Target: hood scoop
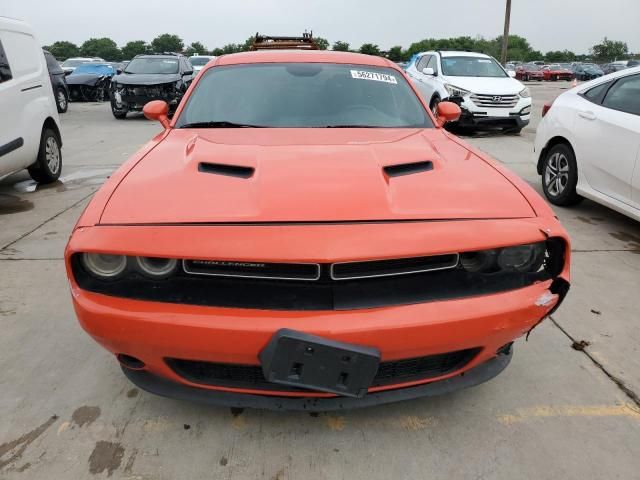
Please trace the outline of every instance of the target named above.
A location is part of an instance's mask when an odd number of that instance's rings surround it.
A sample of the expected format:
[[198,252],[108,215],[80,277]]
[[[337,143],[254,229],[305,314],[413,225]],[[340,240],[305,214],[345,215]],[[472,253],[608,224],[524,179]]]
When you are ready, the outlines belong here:
[[204,173],[214,174],[239,178],[247,179],[252,177],[255,171],[253,167],[242,166],[211,163],[201,162],[198,166],[198,171]]
[[385,174],[390,177],[395,177],[399,176],[410,175],[422,172],[429,171],[433,170],[433,161],[420,161],[422,162],[405,163],[403,164],[391,165],[383,167]]

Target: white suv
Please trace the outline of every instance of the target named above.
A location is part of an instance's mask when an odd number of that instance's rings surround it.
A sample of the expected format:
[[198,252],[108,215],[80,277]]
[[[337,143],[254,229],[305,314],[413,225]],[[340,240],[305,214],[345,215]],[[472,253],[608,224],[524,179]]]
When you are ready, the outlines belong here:
[[40,43],[29,26],[24,22],[0,16],[0,179],[14,172],[27,168],[32,178],[41,183],[49,183],[57,180],[61,173],[62,165],[60,124],[55,100],[44,54]]
[[405,69],[435,114],[438,102],[446,100],[460,104],[462,112],[458,125],[464,127],[476,127],[483,125],[502,127],[517,133],[529,123],[531,111],[531,98],[529,89],[512,77],[514,73],[507,72],[493,57],[480,53],[453,51],[430,51],[415,55]]

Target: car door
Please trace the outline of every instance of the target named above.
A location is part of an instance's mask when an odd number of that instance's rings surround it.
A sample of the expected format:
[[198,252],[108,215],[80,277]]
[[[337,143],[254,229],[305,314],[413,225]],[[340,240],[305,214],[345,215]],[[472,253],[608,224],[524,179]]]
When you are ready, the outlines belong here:
[[632,181],[640,147],[640,74],[621,77],[599,85],[584,93],[578,100],[574,131],[576,135],[575,150],[582,171],[588,184],[595,190],[602,194],[627,204],[632,204]]
[[412,76],[415,80],[415,84],[426,102],[429,103],[434,94],[435,88],[432,75],[427,75],[422,72],[427,66],[429,62],[434,56],[429,54],[425,54],[416,63],[415,71]]
[[0,103],[2,107],[2,114],[0,114],[0,178],[18,169],[25,150],[25,139],[20,130],[20,121],[14,117],[21,115],[20,94],[19,83],[15,77],[4,47],[6,40],[4,31],[0,30]]

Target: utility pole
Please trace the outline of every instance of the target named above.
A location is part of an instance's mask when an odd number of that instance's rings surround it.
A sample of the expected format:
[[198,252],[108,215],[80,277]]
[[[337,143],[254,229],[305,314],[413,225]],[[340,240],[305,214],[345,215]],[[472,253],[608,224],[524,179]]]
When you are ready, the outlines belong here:
[[511,0],[506,0],[506,5],[505,16],[503,37],[502,42],[501,63],[504,65],[507,61],[508,42],[509,34],[510,19],[511,7]]

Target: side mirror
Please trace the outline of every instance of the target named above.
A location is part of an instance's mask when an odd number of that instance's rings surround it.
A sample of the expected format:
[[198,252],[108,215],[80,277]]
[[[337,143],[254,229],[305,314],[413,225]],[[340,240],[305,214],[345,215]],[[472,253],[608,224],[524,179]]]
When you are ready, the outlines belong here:
[[508,71],[508,73],[509,77],[514,78],[516,77],[516,72],[512,70]]
[[116,70],[116,74],[120,75],[121,74],[123,73],[123,70],[119,68],[117,69]]
[[462,112],[460,107],[456,103],[444,101],[437,104],[437,117],[438,125],[442,126],[447,123],[457,121],[460,117]]
[[169,128],[169,124],[168,113],[169,109],[168,105],[165,101],[159,100],[154,100],[145,104],[143,108],[143,112],[146,118],[159,121],[165,129]]
[[433,68],[429,67],[425,68],[423,68],[422,72],[423,74],[427,75],[436,76],[435,71]]
[[187,70],[189,71],[185,71],[183,74],[183,76],[192,75],[193,75],[194,71],[193,73],[193,70]]

